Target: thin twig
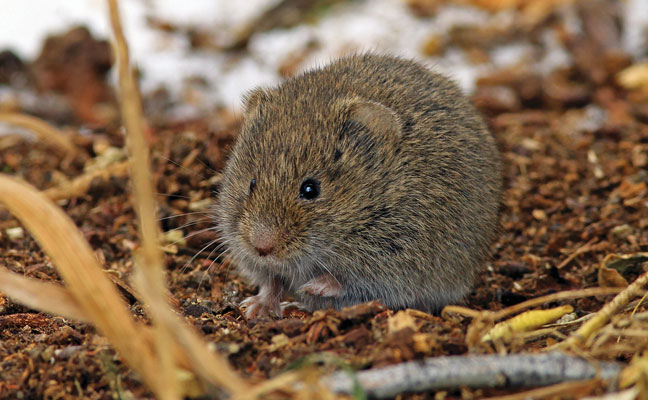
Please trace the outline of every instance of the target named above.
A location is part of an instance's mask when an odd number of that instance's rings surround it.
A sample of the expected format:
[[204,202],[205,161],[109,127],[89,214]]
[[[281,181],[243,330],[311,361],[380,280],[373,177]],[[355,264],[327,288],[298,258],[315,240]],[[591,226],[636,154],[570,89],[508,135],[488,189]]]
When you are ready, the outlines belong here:
[[77,150],[72,142],[63,132],[46,122],[38,118],[24,114],[5,112],[0,112],[0,122],[8,123],[28,130],[45,140],[69,153],[73,153]]
[[[162,258],[157,241],[159,236],[155,216],[155,201],[153,197],[153,185],[149,167],[149,150],[144,137],[141,103],[136,81],[129,62],[129,50],[122,30],[118,7],[116,0],[108,0],[109,9],[119,76],[120,100],[121,116],[126,129],[134,197],[134,206],[139,222],[138,230],[142,244],[143,262],[139,264],[151,289],[148,293],[151,297],[144,300],[146,305],[156,302],[164,302],[165,289],[162,265]],[[160,361],[159,374],[156,385],[151,388],[159,398],[167,400],[180,399],[179,383],[175,374],[174,352],[168,350],[172,347],[172,339],[167,327],[162,324],[158,315],[151,309],[154,328],[154,339],[157,355]]]
[[573,252],[555,268],[559,269],[562,269],[572,261],[579,255],[589,251],[595,242],[596,242],[597,238],[594,238],[589,241],[580,247],[575,251]]
[[0,201],[18,218],[48,255],[66,284],[66,288],[86,315],[102,334],[106,336],[129,365],[136,371],[148,385],[154,385],[159,376],[156,371],[158,362],[140,325],[135,322],[127,306],[115,287],[107,277],[88,243],[69,217],[40,192],[34,188],[13,178],[0,174]]
[[55,201],[75,197],[83,196],[88,190],[91,184],[94,179],[100,179],[107,180],[112,177],[121,177],[127,175],[129,163],[125,161],[123,162],[113,163],[104,169],[96,170],[82,175],[63,185],[51,188],[44,191],[46,196]]
[[133,71],[130,67],[128,49],[121,25],[116,0],[108,0],[118,62],[122,118],[128,134],[127,141],[130,157],[135,206],[139,221],[139,232],[142,242],[142,251],[136,259],[137,270],[135,275],[140,292],[156,326],[157,337],[156,344],[158,355],[162,363],[160,387],[153,388],[159,397],[174,399],[179,397],[178,383],[174,371],[175,366],[174,353],[169,351],[175,338],[182,345],[187,353],[187,358],[192,362],[193,372],[214,384],[220,385],[233,395],[237,395],[246,391],[249,387],[230,366],[226,360],[210,351],[206,343],[173,312],[165,300],[166,287],[164,281],[162,262],[162,256],[157,238],[159,229],[155,215],[155,202],[152,176],[150,172],[150,159],[149,150],[143,132],[143,123],[141,99]]
[[38,279],[29,278],[0,267],[0,291],[5,295],[10,297],[31,308],[44,311],[53,314],[80,321],[87,322],[92,320],[78,303],[74,296],[66,289],[59,284],[44,282]]
[[[580,358],[559,353],[544,354],[461,356],[454,356],[431,358],[421,361],[413,361],[386,367],[357,372],[355,378],[369,397],[388,398],[404,392],[449,389],[457,389],[463,387],[478,388],[532,386],[545,386],[567,381],[582,380],[598,377],[605,379],[614,379],[622,368],[619,364],[606,362],[594,364]],[[354,380],[347,372],[341,371],[325,378],[325,384],[335,392],[349,394],[353,392]]]
[[547,295],[525,301],[499,311],[494,312],[492,317],[495,321],[506,317],[510,315],[515,314],[524,310],[530,308],[561,300],[580,298],[594,296],[618,294],[624,288],[600,288],[596,287],[586,289],[566,291]]
[[592,318],[585,323],[576,331],[572,333],[568,339],[564,342],[564,346],[571,347],[579,346],[586,342],[589,338],[607,323],[613,314],[626,305],[633,297],[637,296],[641,288],[648,283],[648,271],[640,276],[631,284],[609,302],[605,304],[601,310]]

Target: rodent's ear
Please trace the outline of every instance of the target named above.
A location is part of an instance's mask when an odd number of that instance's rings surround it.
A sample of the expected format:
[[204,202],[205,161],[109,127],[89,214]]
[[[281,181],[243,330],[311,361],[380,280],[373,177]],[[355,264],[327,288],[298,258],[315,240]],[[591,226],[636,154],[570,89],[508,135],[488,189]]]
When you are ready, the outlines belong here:
[[246,115],[253,110],[262,102],[266,100],[267,96],[266,91],[262,88],[257,88],[245,94],[243,99],[244,103],[244,111]]
[[377,134],[385,135],[392,139],[398,139],[401,135],[401,121],[397,114],[390,108],[378,102],[363,100],[350,100],[348,103],[348,119],[355,121],[365,126],[371,131]]

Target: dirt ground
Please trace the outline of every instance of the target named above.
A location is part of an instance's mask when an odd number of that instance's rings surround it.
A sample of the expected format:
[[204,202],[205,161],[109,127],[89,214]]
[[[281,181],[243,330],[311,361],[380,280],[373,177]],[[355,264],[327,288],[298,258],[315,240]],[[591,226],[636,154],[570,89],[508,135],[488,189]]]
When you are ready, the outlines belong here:
[[[472,99],[486,118],[499,145],[505,164],[505,191],[501,214],[501,233],[493,248],[493,256],[464,305],[475,310],[496,310],[553,292],[606,285],[599,269],[609,255],[630,255],[648,251],[648,93],[621,87],[616,76],[632,64],[632,58],[619,50],[619,22],[611,2],[596,2],[577,13],[586,28],[580,35],[563,31],[563,38],[573,57],[573,64],[542,75],[525,63],[481,77]],[[279,320],[247,320],[237,304],[256,290],[238,277],[232,265],[215,257],[214,246],[205,247],[216,238],[208,210],[214,203],[228,151],[236,136],[239,117],[226,111],[182,122],[164,115],[170,99],[162,92],[144,98],[158,195],[160,223],[164,232],[180,230],[187,239],[176,243],[170,233],[165,251],[168,284],[180,310],[244,376],[266,379],[296,365],[309,355],[325,353],[358,370],[427,357],[466,354],[469,350],[466,336],[470,319],[457,316],[448,319],[430,315],[414,317],[415,327],[394,333],[388,329],[388,320],[395,312],[373,302],[342,311],[324,310],[311,314],[292,308]],[[71,158],[45,142],[17,134],[0,136],[0,171],[19,177],[43,190],[58,186],[110,157],[123,158],[124,137],[120,128],[115,95],[105,76],[112,63],[108,43],[79,28],[47,41],[38,60],[21,60],[10,52],[0,52],[0,85],[32,97],[36,101],[12,107],[68,129],[79,151]],[[151,394],[92,326],[37,312],[0,295],[0,398],[24,399],[82,397],[87,399],[152,398]],[[147,319],[129,284],[132,251],[138,243],[127,178],[94,181],[86,194],[58,202],[81,230],[114,281],[119,285],[136,318]],[[3,267],[36,279],[60,280],[54,267],[26,230],[20,235],[20,224],[4,209],[0,211],[0,259]],[[443,46],[462,46],[477,59],[486,57],[489,46],[517,35],[537,36],[540,27],[561,30],[563,21],[549,14],[534,26],[519,26],[517,32],[485,32],[478,28],[456,31]],[[643,345],[624,337],[601,344],[589,354],[596,359],[628,362]],[[545,305],[571,304],[577,317],[597,311],[612,297],[590,297]],[[510,344],[509,351],[535,351],[557,342],[556,334]],[[448,398],[477,398],[521,390],[463,390],[446,393]],[[639,259],[619,270],[620,278],[630,283],[645,270]],[[587,31],[589,24],[612,32],[604,37]],[[593,384],[585,394],[602,394],[606,386]],[[413,11],[425,15],[425,2],[414,2]],[[411,399],[434,398],[434,393],[406,395]],[[493,352],[486,344],[471,351]],[[429,51],[444,51],[430,44]],[[560,329],[564,335],[574,327]]]

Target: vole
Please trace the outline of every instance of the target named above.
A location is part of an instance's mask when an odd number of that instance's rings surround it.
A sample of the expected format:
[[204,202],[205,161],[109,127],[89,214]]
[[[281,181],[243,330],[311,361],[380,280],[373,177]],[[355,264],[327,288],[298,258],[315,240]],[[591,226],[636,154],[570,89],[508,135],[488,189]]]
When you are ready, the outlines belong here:
[[291,293],[309,309],[337,308],[377,299],[390,308],[415,308],[430,312],[461,299],[469,291],[480,268],[486,260],[497,230],[501,187],[500,158],[494,140],[475,109],[452,81],[408,59],[383,55],[365,54],[350,56],[286,80],[279,87],[258,89],[247,96],[242,127],[223,173],[224,177],[218,200],[217,221],[232,260],[242,274],[260,288],[258,294],[243,301],[249,318],[274,314],[280,316],[280,299]]

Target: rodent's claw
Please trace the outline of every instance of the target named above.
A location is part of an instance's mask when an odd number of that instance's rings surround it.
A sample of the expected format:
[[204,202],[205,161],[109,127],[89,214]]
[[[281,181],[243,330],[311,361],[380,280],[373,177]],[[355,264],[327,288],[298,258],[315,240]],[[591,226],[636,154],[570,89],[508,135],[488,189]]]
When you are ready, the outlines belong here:
[[312,279],[300,287],[299,291],[311,295],[323,297],[338,297],[343,295],[344,291],[340,283],[336,279],[336,278],[329,274],[323,274]]
[[270,299],[266,296],[256,295],[247,298],[241,302],[241,306],[246,308],[246,318],[251,319],[267,317],[281,317],[282,315],[279,299]]

